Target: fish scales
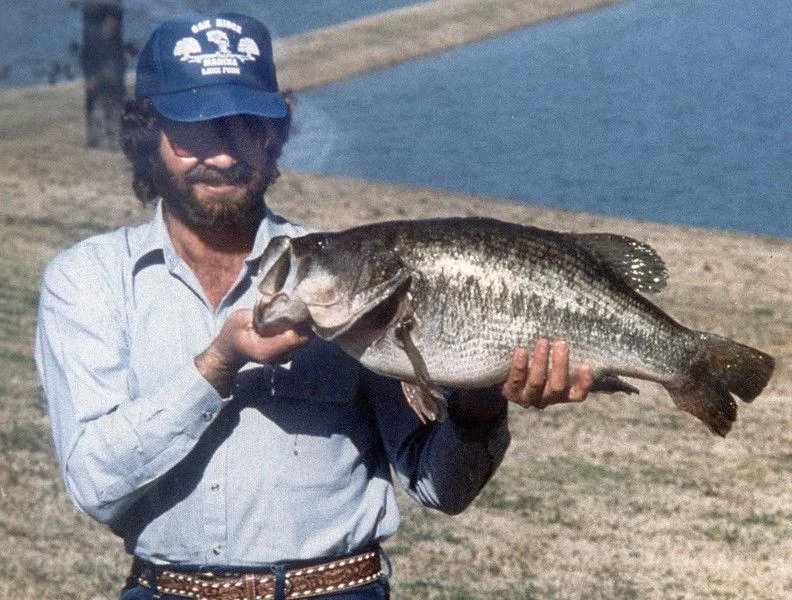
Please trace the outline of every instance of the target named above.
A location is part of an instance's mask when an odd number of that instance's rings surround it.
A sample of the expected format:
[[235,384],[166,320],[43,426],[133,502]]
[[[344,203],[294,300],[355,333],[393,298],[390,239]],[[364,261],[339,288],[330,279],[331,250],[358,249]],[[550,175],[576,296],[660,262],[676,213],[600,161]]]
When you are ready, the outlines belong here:
[[373,371],[421,386],[418,410],[426,416],[436,414],[428,398],[437,387],[474,388],[500,383],[506,376],[515,347],[530,347],[540,338],[569,340],[571,364],[588,363],[593,367],[596,389],[612,391],[637,391],[617,377],[634,377],[662,383],[678,406],[703,420],[714,432],[725,436],[737,414],[733,394],[750,403],[762,390],[773,372],[774,360],[762,352],[706,332],[691,331],[678,323],[636,290],[657,292],[666,284],[667,272],[661,258],[643,242],[611,234],[567,234],[483,218],[453,218],[375,223],[339,232],[321,232],[294,239],[276,238],[264,254],[258,285],[261,294],[254,310],[254,325],[260,332],[307,321],[318,335],[334,342]]
[[[607,288],[608,279],[589,277],[590,265],[582,261],[588,257],[572,254],[544,241],[498,234],[501,224],[495,224],[495,231],[482,228],[471,231],[469,237],[460,238],[458,231],[451,232],[456,242],[478,260],[454,260],[452,273],[444,254],[436,249],[450,246],[447,237],[428,231],[429,237],[420,243],[422,231],[410,231],[397,241],[394,250],[411,269],[422,273],[413,290],[418,326],[416,345],[421,349],[420,339],[432,340],[434,358],[427,366],[448,371],[448,361],[455,355],[461,340],[476,340],[465,345],[467,352],[457,359],[459,374],[447,374],[459,386],[458,376],[472,373],[466,357],[474,364],[485,353],[487,363],[503,365],[517,345],[530,345],[539,337],[573,340],[572,358],[597,364],[604,348],[618,349],[619,353],[604,357],[605,362],[622,361],[621,370],[632,369],[651,360],[651,355],[644,350],[649,340],[657,341],[658,335],[654,321],[641,326],[641,320],[633,318],[633,324],[624,319],[633,315],[637,307],[631,295],[613,294]],[[438,315],[436,320],[421,318],[428,314]],[[506,372],[502,369],[492,377],[502,376]],[[444,310],[433,309],[440,302]],[[489,327],[482,329],[480,323],[489,323]],[[444,380],[438,372],[437,381]],[[506,234],[512,227],[504,227]]]

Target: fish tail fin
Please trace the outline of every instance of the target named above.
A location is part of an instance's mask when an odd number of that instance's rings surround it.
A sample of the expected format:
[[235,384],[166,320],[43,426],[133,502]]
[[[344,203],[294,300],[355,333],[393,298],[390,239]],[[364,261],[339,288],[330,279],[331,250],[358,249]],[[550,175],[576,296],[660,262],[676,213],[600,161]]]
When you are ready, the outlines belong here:
[[724,437],[729,431],[737,415],[737,404],[734,399],[734,394],[745,402],[750,402],[760,394],[769,381],[774,369],[774,358],[753,348],[714,334],[700,332],[695,334],[700,337],[700,349],[688,370],[680,380],[668,386],[668,390],[677,406],[702,420],[714,433]]

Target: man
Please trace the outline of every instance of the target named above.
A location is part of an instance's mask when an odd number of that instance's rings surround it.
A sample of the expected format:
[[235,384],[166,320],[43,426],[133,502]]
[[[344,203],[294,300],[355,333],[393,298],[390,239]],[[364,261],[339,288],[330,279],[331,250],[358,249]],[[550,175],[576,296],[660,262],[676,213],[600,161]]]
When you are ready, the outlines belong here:
[[151,222],[88,239],[60,255],[46,268],[41,291],[36,359],[48,401],[57,454],[68,493],[76,505],[123,537],[127,551],[136,557],[122,598],[386,598],[389,586],[381,572],[379,543],[395,532],[399,519],[391,477],[391,467],[409,495],[426,506],[457,514],[471,502],[499,464],[509,441],[506,419],[508,399],[527,406],[583,400],[591,384],[591,369],[580,367],[575,385],[569,386],[566,344],[552,345],[553,368],[548,370],[549,342],[541,341],[532,352],[517,348],[509,377],[501,389],[449,393],[449,419],[423,426],[408,407],[397,382],[370,373],[335,347],[297,328],[263,338],[251,328],[257,262],[273,235],[301,235],[305,230],[269,212],[262,195],[278,174],[276,163],[289,132],[290,108],[278,90],[269,35],[263,24],[242,15],[229,14],[179,17],[161,24],[139,56],[135,96],[125,112],[123,145],[133,167],[134,190],[143,201],[157,201]]

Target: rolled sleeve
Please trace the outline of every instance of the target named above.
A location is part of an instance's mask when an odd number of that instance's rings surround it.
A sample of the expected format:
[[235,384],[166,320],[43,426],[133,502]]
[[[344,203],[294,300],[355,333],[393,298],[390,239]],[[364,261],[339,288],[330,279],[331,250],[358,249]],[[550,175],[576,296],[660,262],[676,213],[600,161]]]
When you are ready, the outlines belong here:
[[498,468],[510,443],[510,436],[506,418],[491,428],[472,430],[461,427],[449,418],[433,428],[424,448],[420,476],[412,482],[413,497],[423,504],[450,514],[459,514],[468,507]]
[[379,425],[389,458],[402,485],[409,496],[425,506],[451,514],[459,514],[472,502],[499,466],[510,443],[510,437],[506,415],[492,425],[470,429],[461,426],[449,418],[439,423],[421,424],[402,395],[400,382],[369,374],[368,392],[375,406]]

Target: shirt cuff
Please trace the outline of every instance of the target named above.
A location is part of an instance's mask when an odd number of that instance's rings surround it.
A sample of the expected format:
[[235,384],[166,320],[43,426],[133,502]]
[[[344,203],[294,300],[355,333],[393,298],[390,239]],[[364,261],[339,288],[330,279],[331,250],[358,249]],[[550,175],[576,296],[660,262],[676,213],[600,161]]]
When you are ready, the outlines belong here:
[[189,367],[183,370],[174,382],[178,391],[171,396],[176,402],[169,402],[166,408],[179,422],[186,423],[185,433],[190,437],[195,439],[201,436],[207,427],[216,417],[222,408],[231,400],[233,396],[222,397],[212,385],[202,376],[192,362]]

